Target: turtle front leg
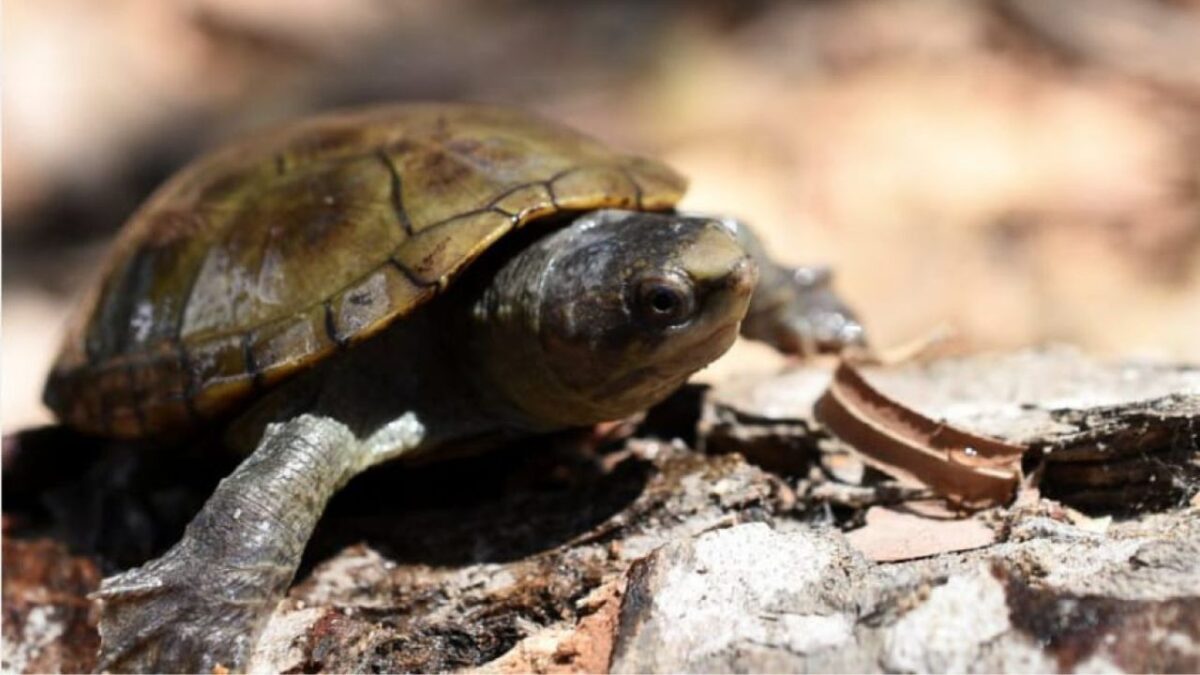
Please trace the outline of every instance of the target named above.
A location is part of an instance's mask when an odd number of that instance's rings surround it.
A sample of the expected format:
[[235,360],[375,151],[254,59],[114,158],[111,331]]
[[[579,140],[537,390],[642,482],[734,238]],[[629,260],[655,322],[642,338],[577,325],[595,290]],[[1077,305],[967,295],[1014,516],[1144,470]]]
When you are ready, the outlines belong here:
[[219,487],[187,528],[183,539],[163,556],[137,568],[104,580],[95,596],[103,601],[99,628],[102,640],[98,670],[142,672],[211,672],[219,666],[233,670],[243,670],[269,615],[289,587],[307,542],[330,497],[354,475],[371,464],[371,449],[358,441],[346,426],[328,418],[304,415],[270,427],[256,449]]
[[759,280],[741,329],[742,334],[749,338],[763,341],[786,353],[804,355],[866,348],[865,330],[854,313],[832,290],[832,273],[827,267],[815,266],[789,267],[778,264],[767,253],[758,238],[746,224],[733,219],[723,218],[723,222],[733,231],[741,244],[759,265]]

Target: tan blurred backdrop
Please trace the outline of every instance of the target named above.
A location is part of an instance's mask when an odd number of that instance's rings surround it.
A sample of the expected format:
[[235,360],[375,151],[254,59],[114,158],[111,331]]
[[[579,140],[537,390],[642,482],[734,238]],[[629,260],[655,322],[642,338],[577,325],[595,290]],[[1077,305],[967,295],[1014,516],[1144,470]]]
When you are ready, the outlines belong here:
[[[459,99],[516,103],[553,116],[618,145],[662,156],[693,179],[685,207],[739,215],[759,225],[773,251],[788,262],[829,262],[879,344],[896,344],[948,323],[964,349],[1003,347],[1057,340],[1075,342],[1101,355],[1200,360],[1200,2],[1179,0],[1091,0],[1086,3],[1049,3],[1042,0],[924,0],[539,3],[532,0],[106,0],[9,0],[3,14],[3,307],[2,420],[7,430],[49,420],[38,397],[69,303],[89,282],[107,239],[152,187],[197,152],[235,134],[314,110],[384,100]],[[710,375],[780,365],[763,350],[741,345]]]

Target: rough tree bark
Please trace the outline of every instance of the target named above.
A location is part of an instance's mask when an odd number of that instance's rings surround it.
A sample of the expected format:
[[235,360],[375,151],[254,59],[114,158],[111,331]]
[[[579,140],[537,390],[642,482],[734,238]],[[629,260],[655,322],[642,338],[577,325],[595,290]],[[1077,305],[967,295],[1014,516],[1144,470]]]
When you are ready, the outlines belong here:
[[[1200,509],[1195,502],[1200,458],[1200,370],[1179,367],[1095,364],[1071,350],[1055,349],[866,370],[864,375],[890,396],[934,418],[1030,445],[1026,484],[1014,504],[969,516],[938,506],[927,491],[900,484],[858,462],[853,452],[825,434],[810,414],[829,372],[817,366],[708,391],[690,390],[634,427],[616,429],[604,438],[565,436],[484,457],[421,468],[383,467],[351,485],[322,522],[296,584],[276,611],[251,667],[264,672],[420,671],[551,672],[732,671],[1200,671]],[[129,563],[113,537],[85,537],[77,530],[138,522],[151,550],[169,540],[219,472],[203,457],[184,493],[164,488],[188,469],[128,468],[129,454],[94,461],[41,491],[19,447],[10,447],[5,481],[22,476],[21,500],[6,500],[4,567],[4,669],[13,672],[87,670],[95,660],[94,616],[83,597],[105,572]],[[64,517],[84,503],[106,505],[85,519]]]

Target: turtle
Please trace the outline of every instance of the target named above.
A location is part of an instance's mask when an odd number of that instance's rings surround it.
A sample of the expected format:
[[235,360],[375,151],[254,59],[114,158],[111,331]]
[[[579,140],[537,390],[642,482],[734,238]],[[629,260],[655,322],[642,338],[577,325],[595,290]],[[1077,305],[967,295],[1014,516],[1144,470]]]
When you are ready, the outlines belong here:
[[198,158],[170,178],[130,217],[111,247],[93,291],[77,307],[43,397],[62,422],[86,433],[124,439],[187,439],[199,429],[220,427],[246,457],[216,489],[177,543],[159,558],[106,579],[94,596],[100,601],[100,670],[171,672],[244,668],[270,613],[293,579],[307,540],[331,496],[352,477],[384,461],[451,454],[456,446],[515,438],[624,418],[661,401],[731,346],[739,332],[791,352],[827,351],[864,343],[862,325],[832,290],[824,268],[786,268],[769,259],[752,231],[739,220],[677,211],[687,181],[660,161],[623,153],[568,127],[513,107],[459,103],[399,103],[324,113],[241,139]]

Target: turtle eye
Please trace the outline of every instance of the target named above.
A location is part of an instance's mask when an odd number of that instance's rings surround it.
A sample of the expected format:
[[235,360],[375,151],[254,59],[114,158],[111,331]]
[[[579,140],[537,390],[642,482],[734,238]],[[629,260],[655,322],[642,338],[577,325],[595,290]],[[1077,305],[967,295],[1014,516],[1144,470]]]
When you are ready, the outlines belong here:
[[637,282],[633,306],[634,314],[646,324],[659,328],[664,328],[681,325],[689,320],[694,312],[695,304],[691,283],[687,279],[675,274],[645,276]]

